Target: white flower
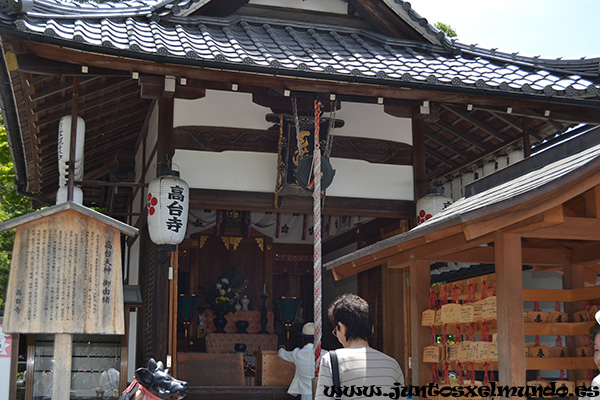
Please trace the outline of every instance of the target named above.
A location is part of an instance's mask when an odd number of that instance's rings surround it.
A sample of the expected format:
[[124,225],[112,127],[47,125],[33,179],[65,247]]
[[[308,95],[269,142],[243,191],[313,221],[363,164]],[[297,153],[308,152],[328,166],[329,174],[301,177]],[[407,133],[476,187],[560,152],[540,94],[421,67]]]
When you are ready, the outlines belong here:
[[220,291],[219,291],[222,296],[224,296],[226,292],[224,291],[226,290],[220,289]]
[[217,283],[216,286],[217,289],[221,289],[222,287],[223,286],[219,283]]
[[221,281],[226,284],[229,284],[229,282],[227,278],[222,278]]

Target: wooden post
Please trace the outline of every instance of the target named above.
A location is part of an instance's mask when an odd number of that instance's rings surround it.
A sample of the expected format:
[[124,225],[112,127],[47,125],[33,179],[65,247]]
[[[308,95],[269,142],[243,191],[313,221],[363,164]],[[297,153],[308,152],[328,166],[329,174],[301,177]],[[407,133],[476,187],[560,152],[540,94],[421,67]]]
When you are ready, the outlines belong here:
[[[179,260],[178,257],[179,253],[177,249],[176,251],[172,252],[170,267],[172,270],[172,278],[170,281],[170,300],[170,310],[171,316],[169,320],[169,353],[171,356],[171,372],[173,376],[177,376],[177,332],[178,310],[178,278],[177,280]],[[189,336],[184,339],[189,341]]]
[[416,201],[425,194],[425,188],[426,184],[425,179],[426,172],[425,155],[424,122],[422,118],[417,118],[413,116],[412,121],[413,171],[414,200]]
[[72,349],[72,334],[55,334],[54,351],[53,383],[52,394],[52,400],[69,400],[70,398]]
[[523,310],[523,292],[522,259],[521,237],[516,234],[497,233],[495,240],[495,256],[497,307],[498,353],[498,368],[500,385],[519,386],[526,386],[526,368]]
[[74,189],[74,181],[76,150],[76,144],[78,117],[78,103],[79,81],[79,77],[77,76],[73,77],[72,109],[71,124],[70,135],[71,139],[70,140],[68,176],[67,201],[73,201]]
[[524,154],[524,158],[526,158],[530,157],[531,153],[531,144],[527,122],[527,118],[523,118],[522,123],[523,148]]
[[409,287],[410,295],[411,347],[412,385],[424,385],[428,383],[431,375],[427,365],[422,360],[423,348],[428,345],[431,335],[428,328],[421,326],[421,320],[422,312],[428,308],[430,293],[430,262],[427,260],[411,260],[410,267]]
[[410,305],[407,282],[408,274],[407,268],[389,268],[389,265],[382,269],[382,298],[383,316],[382,320],[383,330],[383,351],[397,360],[405,374],[406,379],[408,372],[408,357],[410,345],[410,327],[411,323],[410,312]]
[[[563,283],[563,289],[570,289],[585,288],[585,268],[580,265],[572,265],[564,268]],[[565,346],[569,348],[569,352],[572,356],[576,354],[576,350],[578,346],[582,346],[583,344],[582,336],[566,336],[566,341]],[[575,312],[579,311],[579,302],[566,302],[564,305],[564,311],[568,313],[569,316],[573,316]],[[574,381],[581,379],[585,379],[585,370],[568,370],[568,379]]]

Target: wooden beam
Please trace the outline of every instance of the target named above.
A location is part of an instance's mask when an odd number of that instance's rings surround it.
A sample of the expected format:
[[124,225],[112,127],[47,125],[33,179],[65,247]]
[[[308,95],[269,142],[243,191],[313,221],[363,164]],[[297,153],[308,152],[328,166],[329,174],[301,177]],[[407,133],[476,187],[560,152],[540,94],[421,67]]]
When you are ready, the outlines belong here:
[[423,37],[407,24],[403,21],[386,5],[380,1],[376,0],[347,0],[348,4],[352,6],[363,18],[370,22],[375,29],[384,35],[400,38],[406,38],[414,40],[423,41]]
[[461,109],[460,110],[455,107],[442,104],[441,106],[445,109],[451,112],[460,118],[475,126],[482,131],[491,136],[494,137],[503,142],[510,140],[507,136],[501,134],[497,131],[492,129],[488,126],[474,117]]
[[[594,325],[594,321],[587,321],[583,322],[577,322],[553,323],[528,323],[524,324],[524,335],[532,335],[552,336],[563,335],[567,336],[578,335],[584,335],[589,334],[589,329]],[[574,352],[570,354],[576,354]]]
[[571,263],[584,265],[589,264],[596,263],[600,262],[600,243],[595,243],[587,246],[574,248],[571,252]]
[[549,239],[576,240],[584,240],[597,241],[600,236],[600,219],[592,218],[586,218],[564,217],[564,223],[523,233],[522,237]]
[[593,218],[600,218],[600,185],[588,191],[583,195],[585,202],[585,212],[586,217]]
[[[139,77],[140,93],[140,97],[143,99],[159,99],[162,95],[164,91],[164,76],[156,75],[148,75],[144,74]],[[179,81],[177,81],[175,87],[175,91],[172,95],[176,98],[187,99],[197,99],[205,97],[206,92],[204,86],[199,85],[197,81],[186,81],[186,85],[181,85]]]
[[[558,248],[523,248],[522,253],[523,257],[522,261],[522,265],[548,266],[561,266],[570,265],[570,259],[571,253],[569,250]],[[459,252],[436,257],[436,261],[445,262],[485,263],[494,264],[494,246],[487,246],[485,247],[477,247]]]
[[564,217],[562,205],[548,209],[539,214],[524,219],[521,213],[506,212],[500,216],[492,216],[480,218],[462,224],[466,239],[473,239],[491,232],[501,230],[525,235],[528,232],[555,226],[564,222]]
[[437,102],[465,104],[470,103],[480,106],[494,106],[498,111],[512,105],[514,114],[518,109],[537,109],[541,119],[545,109],[550,110],[555,119],[581,123],[600,124],[600,116],[594,107],[575,104],[565,104],[563,98],[559,98],[555,104],[552,97],[540,100],[505,98],[508,94],[498,93],[493,98],[489,92],[483,91],[479,94],[452,93],[439,91],[423,90],[416,87],[406,90],[400,87],[386,86],[355,82],[351,86],[345,82],[308,79],[295,76],[285,76],[280,70],[271,74],[261,74],[201,68],[187,65],[165,64],[110,55],[73,50],[44,43],[21,42],[40,57],[72,63],[80,63],[92,66],[106,67],[108,65],[115,70],[138,71],[142,73],[155,74],[159,70],[163,75],[185,76],[189,79],[197,79],[216,82],[233,83],[255,87],[266,87],[313,92],[327,96],[331,93],[347,95],[378,97],[422,101],[427,100]]
[[[279,130],[266,130],[205,126],[181,126],[174,129],[174,135],[173,140],[175,148],[188,150],[221,152],[230,150],[272,153],[278,153]],[[335,135],[333,139],[331,157],[349,159],[362,160],[372,163],[394,165],[412,165],[412,146],[404,143],[382,140],[341,136]]]
[[[229,210],[277,212],[300,213],[313,213],[312,196],[283,196],[280,208],[274,208],[274,193],[246,192],[240,192],[220,190],[190,189],[190,208]],[[414,202],[401,200],[388,200],[353,198],[327,196],[323,210],[323,215],[335,215],[392,218],[412,218],[415,212]]]
[[499,381],[500,385],[517,386],[526,386],[526,362],[524,352],[525,345],[523,311],[523,284],[521,260],[521,239],[519,235],[498,233],[494,241],[495,249],[497,308],[498,346],[498,357]]
[[485,152],[486,151],[492,150],[490,147],[483,144],[483,141],[476,140],[476,138],[472,137],[451,125],[446,123],[440,119],[439,121],[434,124],[440,127],[444,130],[447,131],[463,140],[473,146],[476,147]]
[[[430,344],[430,338],[431,334],[428,327],[423,327],[419,322],[422,316],[422,312],[428,308],[430,288],[430,262],[426,260],[413,260],[409,266],[410,282],[409,290],[410,296],[410,319],[412,322],[410,328],[411,336],[410,340],[411,344],[412,374],[412,385],[424,385],[430,380],[431,374],[427,364],[422,361],[423,348]],[[523,320],[521,313],[521,321]]]
[[384,113],[400,118],[412,118],[413,114],[413,103],[394,99],[386,99],[384,106]]
[[127,72],[110,69],[94,67],[88,67],[86,72],[83,72],[82,65],[71,64],[58,61],[53,61],[39,57],[33,53],[22,53],[16,55],[19,71],[29,73],[36,75],[78,76],[84,77],[103,76],[130,76]]

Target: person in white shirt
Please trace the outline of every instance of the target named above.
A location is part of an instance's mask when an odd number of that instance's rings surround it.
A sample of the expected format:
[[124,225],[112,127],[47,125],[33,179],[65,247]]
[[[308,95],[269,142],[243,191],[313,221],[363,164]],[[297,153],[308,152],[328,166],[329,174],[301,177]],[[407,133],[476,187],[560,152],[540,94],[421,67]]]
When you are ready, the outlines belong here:
[[294,363],[296,367],[294,377],[288,389],[288,393],[295,396],[301,395],[301,400],[312,400],[312,381],[315,371],[315,358],[313,341],[314,335],[314,323],[310,322],[304,324],[301,335],[303,339],[303,346],[300,348],[296,348],[292,351],[286,351],[283,347],[279,347],[278,356],[284,360]]
[[[590,328],[590,335],[593,345],[593,359],[598,369],[600,370],[600,310],[595,314],[595,318],[597,322],[595,325]],[[586,392],[587,392],[585,396],[580,396],[579,399],[581,400],[600,399],[600,374],[598,374],[592,381],[590,386]]]
[[[341,399],[364,400],[399,398],[405,382],[403,372],[395,359],[369,346],[369,341],[373,332],[373,317],[368,303],[359,296],[351,294],[345,294],[335,299],[328,309],[328,317],[335,327],[333,333],[344,348],[336,350],[340,382],[340,386],[346,390]],[[316,400],[332,400],[331,391],[326,395],[326,388],[331,388],[333,384],[330,352],[322,357],[316,392]]]

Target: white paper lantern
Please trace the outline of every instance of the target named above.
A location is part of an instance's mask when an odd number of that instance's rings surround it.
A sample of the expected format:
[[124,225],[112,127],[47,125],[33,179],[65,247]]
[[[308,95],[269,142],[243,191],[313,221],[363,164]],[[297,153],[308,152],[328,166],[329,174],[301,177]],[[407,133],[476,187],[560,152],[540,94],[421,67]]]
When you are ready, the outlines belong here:
[[152,242],[159,245],[159,250],[167,250],[172,251],[176,249],[176,245],[180,244],[186,235],[189,204],[189,187],[187,183],[179,177],[179,171],[168,171],[164,171],[154,180],[149,184],[147,202],[148,229]]
[[508,155],[508,165],[512,165],[520,161],[524,158],[524,154],[523,150],[518,149],[511,151]]
[[488,176],[494,173],[496,169],[496,164],[495,160],[494,160],[487,162],[483,167],[483,172],[484,176]]
[[420,225],[454,202],[448,197],[443,195],[441,187],[434,189],[428,189],[426,195],[420,198],[417,202],[416,209],[417,207],[417,224]]

